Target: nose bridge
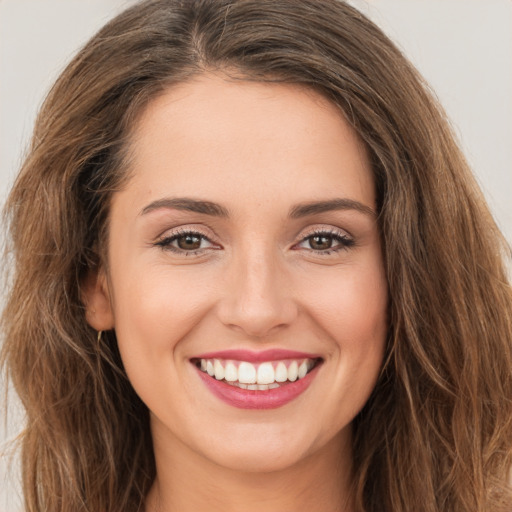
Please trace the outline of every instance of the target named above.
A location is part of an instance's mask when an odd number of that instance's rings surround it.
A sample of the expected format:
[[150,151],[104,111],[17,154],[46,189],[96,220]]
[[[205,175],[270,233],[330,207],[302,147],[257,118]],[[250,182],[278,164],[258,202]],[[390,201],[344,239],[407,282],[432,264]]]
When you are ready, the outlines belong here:
[[226,289],[221,311],[221,319],[224,324],[243,330],[249,336],[264,336],[276,327],[289,324],[296,315],[296,308],[290,293],[289,285],[286,281],[286,273],[283,268],[278,253],[269,244],[259,243],[250,243],[236,251],[231,262],[229,274],[229,283]]

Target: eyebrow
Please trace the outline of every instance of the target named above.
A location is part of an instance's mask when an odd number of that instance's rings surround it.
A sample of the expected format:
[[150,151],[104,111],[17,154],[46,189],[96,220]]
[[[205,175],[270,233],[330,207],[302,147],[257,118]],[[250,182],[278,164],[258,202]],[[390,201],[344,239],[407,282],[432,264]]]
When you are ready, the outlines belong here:
[[376,212],[370,207],[358,201],[345,198],[337,198],[329,200],[308,202],[299,204],[291,208],[289,216],[294,219],[325,212],[339,210],[354,210],[366,215],[373,217],[376,217]]
[[182,210],[218,217],[229,217],[229,211],[221,205],[213,202],[188,198],[165,198],[154,201],[141,210],[141,215],[145,215],[155,210],[163,208]]
[[[217,217],[228,218],[230,215],[229,210],[219,204],[213,202],[188,198],[162,198],[151,203],[142,209],[140,215],[144,215],[161,208],[174,209],[193,212]],[[292,207],[289,212],[289,218],[296,219],[329,211],[344,210],[354,210],[372,217],[376,217],[376,212],[371,208],[358,201],[345,198],[337,198],[328,200],[307,202],[298,204]]]

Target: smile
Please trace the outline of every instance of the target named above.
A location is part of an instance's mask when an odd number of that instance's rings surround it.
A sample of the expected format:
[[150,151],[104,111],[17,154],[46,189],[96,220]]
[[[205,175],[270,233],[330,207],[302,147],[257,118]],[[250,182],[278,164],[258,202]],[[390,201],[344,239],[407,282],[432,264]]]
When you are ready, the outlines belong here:
[[[216,353],[218,357],[206,356],[192,358],[191,363],[196,367],[198,375],[205,385],[215,396],[231,406],[244,409],[271,409],[285,405],[299,396],[309,387],[323,361],[321,357],[304,357],[305,354],[296,354],[294,358],[290,357],[292,353],[281,351],[272,353],[261,353],[254,356],[247,352],[230,352]],[[269,360],[264,360],[265,354]]]
[[275,389],[288,382],[294,382],[305,377],[315,366],[319,361],[315,359],[269,361],[256,364],[246,361],[227,360],[217,359],[200,359],[196,364],[200,370],[219,381],[223,381],[231,385],[244,389],[264,391],[270,389]]

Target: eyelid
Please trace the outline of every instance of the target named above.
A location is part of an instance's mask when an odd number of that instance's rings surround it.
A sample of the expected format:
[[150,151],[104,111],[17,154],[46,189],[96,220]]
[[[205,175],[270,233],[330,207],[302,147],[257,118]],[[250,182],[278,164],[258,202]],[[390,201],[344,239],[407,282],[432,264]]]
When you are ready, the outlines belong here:
[[155,242],[176,236],[187,234],[195,234],[200,235],[213,243],[216,238],[216,236],[211,229],[205,229],[202,225],[196,224],[185,224],[167,228],[160,233],[155,239]]
[[[347,250],[354,246],[356,243],[352,235],[351,235],[345,230],[332,226],[327,226],[312,226],[305,232],[300,234],[299,241],[291,248],[295,250],[302,249],[309,253],[323,257],[324,256],[328,256],[343,250]],[[338,240],[338,245],[322,250],[310,248],[302,248],[299,246],[307,241],[307,240],[316,235],[326,235]]]
[[[178,255],[190,256],[205,252],[211,249],[217,249],[221,247],[219,243],[215,241],[215,236],[206,233],[200,226],[192,225],[186,225],[168,229],[156,238],[152,245],[156,246],[165,251],[169,251]],[[176,239],[187,235],[194,235],[198,236],[213,246],[209,247],[190,250],[181,249],[171,245]]]
[[327,233],[325,234],[337,235],[352,239],[354,237],[346,230],[335,226],[329,225],[313,225],[315,226],[308,227],[305,231],[301,232],[298,238],[302,241],[303,239],[313,235]]
[[[202,226],[192,225],[184,225],[164,231],[151,245],[158,246],[163,250],[167,250],[178,255],[186,255],[190,256],[208,252],[209,250],[222,248],[221,244],[203,230]],[[329,236],[337,241],[337,245],[324,249],[316,249],[303,247],[302,249],[317,255],[327,255],[344,249],[346,250],[355,245],[355,240],[346,230],[330,225],[315,225],[309,227],[298,236],[298,241],[290,248],[293,250],[301,249],[300,245],[304,243],[311,237],[320,235]],[[208,247],[201,247],[197,249],[181,249],[172,245],[175,240],[185,235],[195,235],[208,242],[212,246]]]

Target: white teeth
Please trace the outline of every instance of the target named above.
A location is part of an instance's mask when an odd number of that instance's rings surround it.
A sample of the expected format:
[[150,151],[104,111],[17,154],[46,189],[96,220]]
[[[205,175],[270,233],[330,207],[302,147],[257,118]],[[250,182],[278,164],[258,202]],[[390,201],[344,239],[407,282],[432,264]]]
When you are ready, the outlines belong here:
[[275,382],[274,370],[271,362],[265,362],[267,363],[260,364],[257,371],[257,384],[269,384]]
[[223,380],[225,376],[225,372],[224,368],[221,363],[218,359],[214,359],[214,368],[215,376],[216,380]]
[[239,387],[243,389],[263,391],[266,391],[270,389],[275,389],[281,386],[277,383],[265,384],[245,384],[237,382],[226,382],[230,385],[234,387]]
[[297,381],[298,373],[298,365],[296,361],[293,361],[290,365],[288,369],[288,379],[293,383],[296,379]]
[[227,361],[219,359],[201,359],[199,363],[200,369],[217,380],[227,382],[244,389],[263,390],[274,389],[280,385],[280,383],[291,382],[304,378],[307,374],[316,364],[315,360],[311,359],[301,360],[299,366],[299,361],[295,360],[270,362],[265,362],[255,365],[245,361]]
[[238,368],[238,379],[239,383],[252,384],[256,383],[256,371],[255,367],[251,363],[245,362],[241,362]]
[[238,380],[238,371],[236,367],[233,363],[229,362],[228,362],[225,369],[225,380],[229,382],[234,382]]
[[283,362],[279,362],[276,368],[275,375],[275,381],[278,382],[284,382],[288,380],[288,372],[286,366]]
[[303,361],[301,365],[299,366],[298,371],[298,377],[299,379],[304,377],[307,373],[308,369],[307,361]]

